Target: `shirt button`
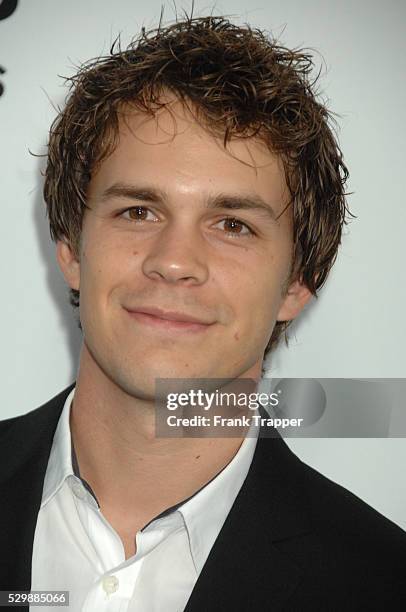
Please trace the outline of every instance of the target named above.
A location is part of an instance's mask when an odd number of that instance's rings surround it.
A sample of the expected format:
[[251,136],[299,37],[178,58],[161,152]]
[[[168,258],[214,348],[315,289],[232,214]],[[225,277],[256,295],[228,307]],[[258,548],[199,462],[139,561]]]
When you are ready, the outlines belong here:
[[82,500],[86,498],[87,494],[82,485],[78,482],[74,481],[72,484],[72,489],[75,496]]
[[119,586],[119,581],[117,577],[113,575],[111,576],[107,576],[102,579],[102,585],[105,592],[105,593],[109,595],[117,591]]

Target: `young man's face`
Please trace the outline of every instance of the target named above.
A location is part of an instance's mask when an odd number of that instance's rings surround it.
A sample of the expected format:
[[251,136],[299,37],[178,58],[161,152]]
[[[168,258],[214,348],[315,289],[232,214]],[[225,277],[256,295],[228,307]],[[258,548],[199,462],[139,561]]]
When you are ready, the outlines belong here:
[[[260,377],[263,354],[277,319],[284,320],[295,317],[309,297],[308,291],[297,283],[286,293],[292,253],[292,214],[290,208],[278,218],[289,198],[282,165],[263,145],[253,140],[233,140],[228,147],[233,156],[225,151],[220,140],[208,134],[177,101],[171,107],[176,119],[165,109],[154,118],[136,112],[128,116],[121,126],[118,146],[92,177],[88,194],[88,210],[84,216],[79,263],[64,242],[58,243],[58,260],[71,287],[80,289],[80,317],[84,335],[84,350],[88,362],[131,396],[153,398],[155,378],[215,378]],[[134,312],[149,308],[182,313],[197,318],[202,325],[176,324]],[[227,209],[227,203],[237,203],[263,202],[263,207]],[[237,219],[234,223],[224,219],[228,216]],[[215,200],[221,207],[210,206]]]

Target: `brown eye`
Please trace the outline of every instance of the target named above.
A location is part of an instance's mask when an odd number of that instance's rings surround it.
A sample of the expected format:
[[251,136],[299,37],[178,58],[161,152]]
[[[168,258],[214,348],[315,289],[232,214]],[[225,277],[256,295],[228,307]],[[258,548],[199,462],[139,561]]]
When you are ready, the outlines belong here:
[[224,224],[225,233],[231,236],[240,237],[246,236],[247,237],[254,235],[254,232],[243,222],[236,218],[228,217],[219,222]]
[[125,211],[124,212],[128,213],[128,215],[131,220],[145,220],[147,216],[148,213],[146,208],[141,206],[135,206],[137,207],[132,207]]
[[[117,215],[127,221],[134,222],[154,222],[158,221],[156,216],[149,208],[142,206],[134,206],[121,211]],[[152,218],[147,216],[152,214]]]

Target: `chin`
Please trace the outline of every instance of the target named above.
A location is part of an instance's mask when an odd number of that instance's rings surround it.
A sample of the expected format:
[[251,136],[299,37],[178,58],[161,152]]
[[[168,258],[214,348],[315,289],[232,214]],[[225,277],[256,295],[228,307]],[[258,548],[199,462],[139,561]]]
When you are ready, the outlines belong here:
[[160,362],[156,359],[154,363],[150,364],[143,359],[134,361],[135,364],[141,364],[128,371],[128,368],[121,368],[109,377],[113,382],[130,396],[149,401],[153,401],[156,397],[157,390],[156,387],[156,379],[187,379],[200,376],[195,374],[190,374],[190,369],[180,365],[176,368],[176,364],[165,362]]

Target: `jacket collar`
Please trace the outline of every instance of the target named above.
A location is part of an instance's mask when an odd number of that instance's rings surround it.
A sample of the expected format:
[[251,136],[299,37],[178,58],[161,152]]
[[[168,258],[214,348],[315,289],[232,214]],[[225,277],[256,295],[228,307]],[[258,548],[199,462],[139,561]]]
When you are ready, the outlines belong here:
[[303,479],[303,463],[293,454],[276,429],[262,429],[247,477],[203,568],[184,612],[201,612],[226,610],[279,610],[303,578],[304,571],[296,560],[283,552],[285,543],[289,541],[289,550],[297,550],[296,546],[303,547],[303,536],[312,532],[313,528],[303,509],[304,484]]
[[0,522],[4,527],[0,531],[0,578],[1,590],[31,590],[31,568],[33,543],[37,518],[41,502],[44,479],[54,434],[66,397],[74,386],[73,384],[44,405],[22,416],[13,418],[0,423],[0,463],[1,467],[0,480]]

